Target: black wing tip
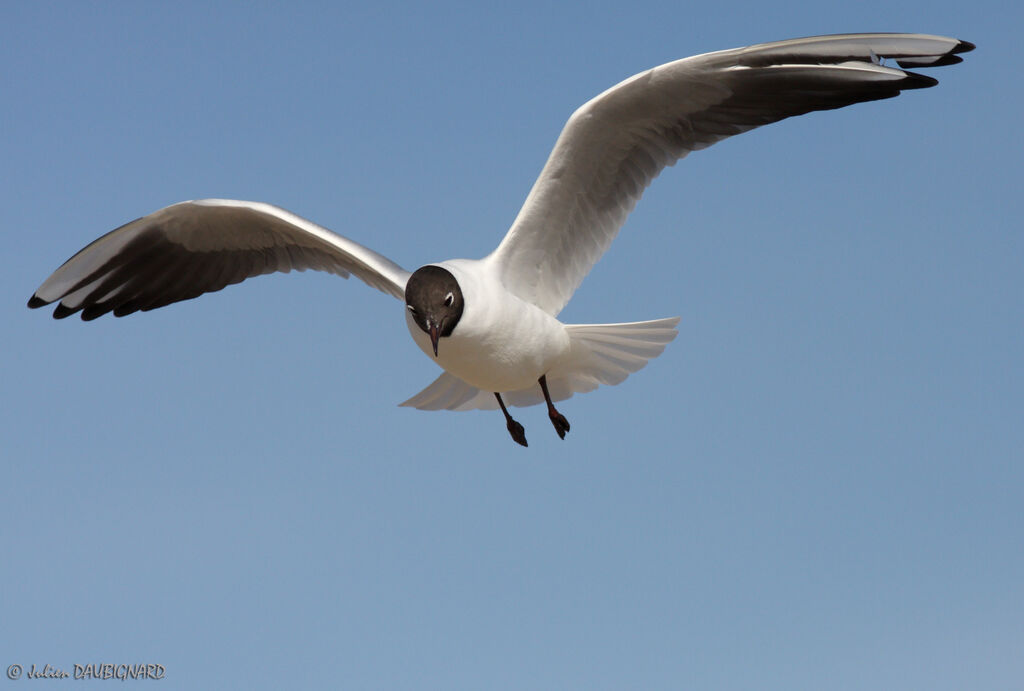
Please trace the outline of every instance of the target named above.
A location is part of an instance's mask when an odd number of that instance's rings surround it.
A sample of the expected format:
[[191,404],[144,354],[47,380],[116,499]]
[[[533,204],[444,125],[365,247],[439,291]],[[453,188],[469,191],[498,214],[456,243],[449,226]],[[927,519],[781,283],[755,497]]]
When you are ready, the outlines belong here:
[[929,76],[911,72],[905,72],[905,78],[899,84],[900,90],[907,90],[933,87],[939,83],[938,80]]
[[959,40],[958,45],[949,53],[954,54],[969,52],[975,49],[976,45],[970,41]]
[[976,45],[969,41],[957,40],[957,44],[943,55],[910,57],[898,58],[896,60],[897,64],[904,68],[913,67],[940,67],[962,63],[963,59],[957,55],[975,50]]
[[[55,308],[52,315],[54,319],[63,319],[79,311],[80,308],[69,308],[60,302]],[[37,309],[52,304],[52,301],[43,299],[34,294],[29,300],[27,304],[28,308],[33,309]]]
[[[86,307],[70,308],[61,303],[56,306],[52,315],[54,319],[63,319],[81,311],[81,320],[86,321],[91,321],[112,311],[118,316],[137,310],[137,307],[131,304],[116,308],[112,305],[107,303],[93,305]],[[27,303],[28,308],[35,309],[49,305],[53,302],[45,300],[34,294]],[[127,311],[120,311],[126,307]]]
[[84,321],[91,321],[96,319],[113,310],[112,306],[104,304],[94,304],[82,310],[81,319]]
[[63,319],[76,313],[81,309],[79,308],[73,308],[65,306],[62,302],[54,309],[53,316],[54,319]]
[[140,307],[136,301],[129,301],[115,307],[114,306],[113,313],[115,317],[120,318],[139,311]]

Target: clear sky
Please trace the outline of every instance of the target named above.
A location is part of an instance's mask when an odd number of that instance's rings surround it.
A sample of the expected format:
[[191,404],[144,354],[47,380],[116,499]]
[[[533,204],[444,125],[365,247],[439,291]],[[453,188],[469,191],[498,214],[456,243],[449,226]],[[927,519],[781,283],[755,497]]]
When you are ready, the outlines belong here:
[[[0,417],[0,667],[154,662],[167,668],[159,688],[568,689],[1006,689],[1024,680],[1024,243],[1022,233],[1020,6],[1011,2],[687,3],[642,1],[616,4],[158,3],[3,2],[0,6],[0,201],[6,270],[0,279],[3,413]],[[489,253],[511,222],[568,115],[581,103],[634,72],[686,55],[794,36],[872,30],[949,34],[979,44],[962,65],[932,71],[942,84],[892,100],[786,121],[700,151],[661,175],[562,316],[569,322],[613,322],[681,316],[680,335],[659,358],[624,382],[562,403],[573,430],[560,442],[541,407],[517,410],[531,448],[514,445],[498,412],[428,413],[396,407],[438,374],[408,336],[400,303],[357,282],[315,273],[269,276],[154,312],[87,323],[24,308],[33,290],[67,257],[107,230],[178,200],[216,196],[273,202],[376,249],[409,269],[436,260]]]

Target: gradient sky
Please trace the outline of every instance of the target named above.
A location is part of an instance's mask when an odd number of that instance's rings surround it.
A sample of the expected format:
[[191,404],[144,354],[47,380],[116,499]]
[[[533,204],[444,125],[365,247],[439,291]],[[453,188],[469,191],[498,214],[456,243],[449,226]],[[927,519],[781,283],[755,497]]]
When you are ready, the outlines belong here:
[[[166,666],[162,688],[546,689],[1008,689],[1024,681],[1024,269],[1019,4],[864,1],[855,3],[734,3],[456,4],[3,2],[0,6],[0,203],[8,268],[0,279],[3,407],[0,419],[0,667],[151,662]],[[507,229],[569,114],[584,101],[637,71],[690,54],[803,35],[868,30],[938,32],[978,43],[963,65],[931,71],[942,84],[892,100],[789,120],[697,152],[660,176],[562,316],[568,322],[611,322],[681,316],[680,335],[658,359],[625,382],[562,403],[573,430],[560,442],[540,407],[519,410],[531,448],[516,447],[497,412],[428,413],[395,407],[438,374],[408,336],[400,303],[357,282],[314,273],[269,276],[154,312],[86,323],[24,308],[29,295],[61,262],[101,233],[178,200],[217,196],[273,202],[376,249],[406,267],[489,252]]]

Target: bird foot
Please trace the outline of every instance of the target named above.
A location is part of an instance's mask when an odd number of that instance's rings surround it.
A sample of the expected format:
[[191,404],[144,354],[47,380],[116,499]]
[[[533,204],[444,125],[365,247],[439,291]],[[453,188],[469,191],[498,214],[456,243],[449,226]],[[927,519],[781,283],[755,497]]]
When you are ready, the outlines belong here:
[[509,418],[507,422],[507,428],[513,440],[524,447],[529,447],[525,436],[525,431],[523,426],[513,419]]
[[549,412],[549,417],[560,439],[564,439],[566,434],[570,429],[570,424],[566,418],[556,410],[552,408]]

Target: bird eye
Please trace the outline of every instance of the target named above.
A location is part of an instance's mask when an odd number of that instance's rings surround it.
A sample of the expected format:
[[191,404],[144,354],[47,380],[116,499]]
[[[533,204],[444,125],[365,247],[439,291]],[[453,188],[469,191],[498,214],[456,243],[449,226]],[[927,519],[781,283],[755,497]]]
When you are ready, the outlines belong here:
[[452,292],[449,292],[445,297],[444,303],[446,307],[451,307],[454,301],[454,297]]

